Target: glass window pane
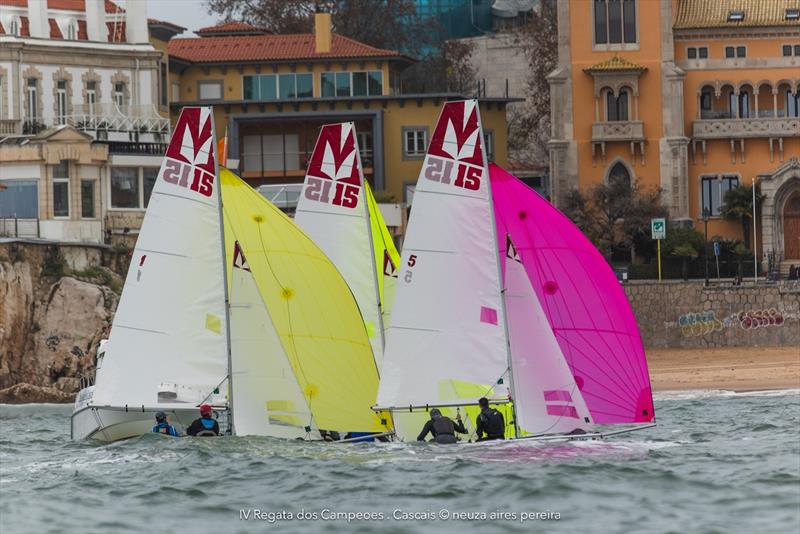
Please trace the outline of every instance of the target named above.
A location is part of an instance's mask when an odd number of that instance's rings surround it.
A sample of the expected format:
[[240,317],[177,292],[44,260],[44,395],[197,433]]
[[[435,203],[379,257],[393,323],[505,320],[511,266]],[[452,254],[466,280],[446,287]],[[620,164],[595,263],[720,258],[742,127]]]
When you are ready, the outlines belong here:
[[606,104],[607,102],[606,111],[606,121],[614,121],[618,120],[616,110],[616,99],[611,91],[606,91]]
[[276,75],[263,75],[259,77],[260,100],[274,100],[277,98],[276,81]]
[[414,136],[414,132],[409,130],[405,134],[405,143],[404,150],[407,154],[411,154],[413,151]]
[[0,216],[5,217],[34,218],[38,218],[38,182],[34,180],[9,180],[0,182],[0,183],[6,187],[0,194]]
[[263,153],[264,171],[284,171],[284,163],[283,136],[279,134],[274,135],[266,135],[262,136],[262,147]]
[[257,77],[253,76],[243,76],[243,100],[258,100],[259,96],[258,91]]
[[293,99],[296,97],[295,84],[295,74],[280,74],[279,77],[279,91],[280,99]]
[[353,72],[352,75],[353,90],[352,92],[353,96],[367,96],[367,72]]
[[608,0],[608,16],[609,38],[609,43],[622,43],[622,23],[621,0]]
[[111,167],[111,204],[112,208],[139,208],[138,168],[116,167]]
[[624,24],[624,43],[636,43],[636,23],[635,4],[635,0],[624,0],[623,8]]
[[83,180],[81,183],[81,218],[95,218],[95,205],[94,201],[95,197],[94,191],[95,191],[95,180]]
[[623,90],[620,94],[617,100],[617,112],[618,120],[623,121],[628,121],[628,95],[627,91]]
[[733,58],[734,56],[734,47],[730,46],[726,46],[728,47],[725,47],[725,57],[728,58]]
[[711,214],[715,216],[719,214],[721,203],[721,181],[716,179],[710,181],[711,185]]
[[708,58],[708,48],[706,47],[700,47],[698,50],[699,54],[699,58],[704,59]]
[[310,72],[306,74],[296,74],[296,98],[313,98],[313,76]]
[[369,71],[369,79],[368,81],[369,85],[368,89],[369,95],[378,96],[383,94],[382,85],[383,87],[382,78],[382,71]]
[[796,56],[800,56],[800,45],[794,45],[794,55]]
[[792,55],[792,46],[790,45],[786,45],[782,46],[782,54],[785,58]]
[[697,49],[693,47],[689,47],[687,50],[687,57],[690,59],[695,59],[697,55]]
[[158,175],[159,169],[157,168],[143,168],[143,183],[144,203],[144,207],[147,207],[149,203],[149,199],[151,195]]
[[244,135],[243,138],[242,157],[243,161],[243,170],[248,171],[262,171],[261,139],[259,135]]
[[793,94],[788,89],[786,92],[786,117],[792,117],[797,116],[797,101]]
[[708,210],[710,214],[711,207],[710,202],[710,188],[711,180],[708,178],[702,178],[701,184],[702,206],[702,211]]
[[746,57],[746,48],[743,46],[738,46],[736,50],[736,55],[738,58],[742,58]]
[[350,79],[350,72],[340,72],[336,74],[335,82],[336,80],[336,97],[345,96],[351,96]]
[[53,194],[54,216],[57,217],[69,217],[69,209],[68,182],[64,181],[59,181],[57,182],[53,182]]
[[321,87],[322,97],[331,97],[335,96],[335,77],[334,73],[322,73],[321,78]]
[[69,178],[69,162],[66,160],[61,160],[58,165],[54,166],[53,173],[53,178]]
[[594,15],[595,37],[595,44],[603,44],[607,43],[606,9],[606,5],[605,0],[594,0]]
[[217,82],[212,81],[208,82],[199,82],[199,94],[198,96],[200,100],[218,100],[222,98],[222,82]]

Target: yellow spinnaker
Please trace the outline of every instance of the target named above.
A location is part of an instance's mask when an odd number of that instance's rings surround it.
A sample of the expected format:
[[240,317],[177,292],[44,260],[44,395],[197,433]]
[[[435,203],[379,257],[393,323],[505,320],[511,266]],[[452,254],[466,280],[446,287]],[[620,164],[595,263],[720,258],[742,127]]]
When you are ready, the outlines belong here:
[[363,321],[353,296],[345,282],[331,262],[313,242],[281,211],[229,170],[220,168],[228,266],[232,266],[234,243],[238,241],[253,275],[264,303],[311,411],[318,429],[343,431],[382,432],[388,429],[370,408],[377,398],[378,374]]
[[377,278],[379,291],[379,295],[383,309],[388,311],[387,304],[384,299],[384,252],[388,254],[395,268],[399,271],[400,255],[395,247],[393,239],[387,227],[375,200],[368,182],[365,181],[365,186],[369,212],[372,238],[373,242],[373,249],[375,256],[375,263],[377,270]]

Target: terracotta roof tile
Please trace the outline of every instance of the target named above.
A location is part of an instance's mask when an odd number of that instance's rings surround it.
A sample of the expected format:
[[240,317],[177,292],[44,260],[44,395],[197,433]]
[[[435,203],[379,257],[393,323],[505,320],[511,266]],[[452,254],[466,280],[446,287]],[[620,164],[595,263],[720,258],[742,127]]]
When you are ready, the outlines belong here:
[[634,71],[643,71],[647,68],[616,55],[611,58],[595,64],[583,71],[589,73],[598,72]]
[[398,52],[376,48],[336,34],[332,34],[332,44],[330,53],[316,53],[315,48],[315,36],[311,34],[295,34],[290,35],[221,36],[217,37],[183,38],[169,40],[168,51],[170,57],[196,63],[234,62],[245,61],[267,61],[382,57],[393,57],[407,59]]
[[265,30],[249,24],[234,21],[230,21],[211,26],[202,28],[194,32],[199,35],[237,34],[246,33],[255,34],[267,34]]
[[[794,26],[800,28],[800,20],[786,20],[785,15],[786,8],[800,8],[800,0],[679,0],[674,23],[674,29],[741,27],[776,26]],[[731,10],[739,10],[744,11],[744,18],[740,21],[729,21],[728,16]]]

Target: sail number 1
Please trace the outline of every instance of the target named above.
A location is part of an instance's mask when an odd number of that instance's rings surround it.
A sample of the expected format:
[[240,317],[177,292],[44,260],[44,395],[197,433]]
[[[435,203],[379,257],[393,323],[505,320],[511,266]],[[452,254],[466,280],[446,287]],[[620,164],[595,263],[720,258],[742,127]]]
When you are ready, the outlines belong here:
[[[451,180],[454,186],[474,191],[480,190],[482,168],[469,165],[449,159],[445,159],[429,156],[426,167],[423,172],[426,179],[444,184],[450,184]],[[454,166],[457,166],[454,181],[453,176]]]
[[410,283],[413,277],[413,273],[411,269],[416,265],[417,256],[413,254],[409,256],[407,263],[408,269],[404,276],[404,280],[406,283]]

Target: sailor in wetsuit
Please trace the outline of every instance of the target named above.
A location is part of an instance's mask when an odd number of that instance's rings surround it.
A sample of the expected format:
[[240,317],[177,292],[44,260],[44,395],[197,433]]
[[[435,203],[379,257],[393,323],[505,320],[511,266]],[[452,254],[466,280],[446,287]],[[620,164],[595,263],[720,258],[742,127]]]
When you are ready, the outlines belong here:
[[218,422],[212,417],[212,408],[207,404],[202,404],[200,408],[201,417],[192,422],[186,431],[189,436],[218,436],[220,433]]
[[489,401],[486,397],[479,399],[479,406],[482,412],[477,416],[476,425],[476,432],[478,437],[478,441],[504,439],[505,427],[505,423],[503,415],[497,410],[489,407]]
[[432,434],[434,442],[442,444],[449,444],[456,443],[457,439],[455,435],[455,431],[466,435],[467,431],[462,422],[459,414],[455,423],[448,417],[442,415],[439,409],[434,408],[430,410],[430,418],[425,424],[417,439],[419,441],[424,441],[429,432]]
[[157,424],[152,428],[152,432],[166,435],[176,437],[179,435],[174,427],[168,423],[166,414],[162,411],[160,411],[155,414]]

